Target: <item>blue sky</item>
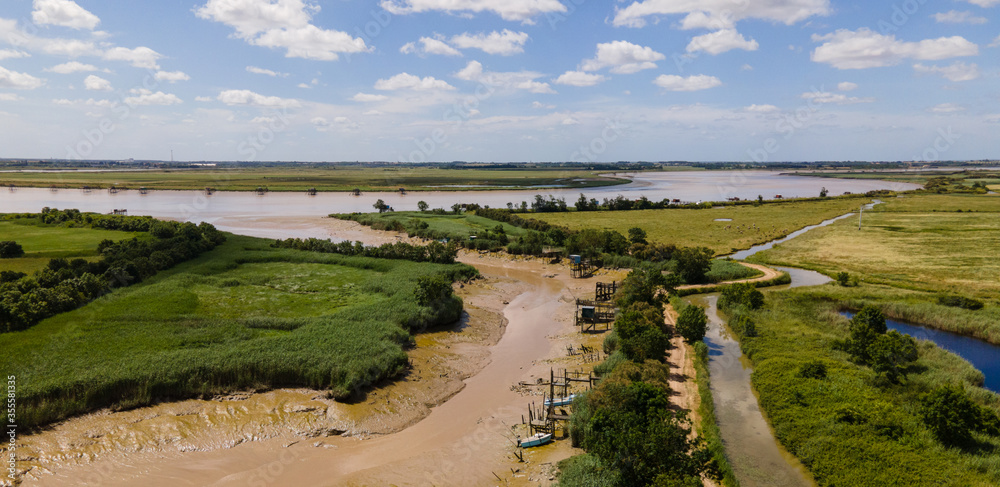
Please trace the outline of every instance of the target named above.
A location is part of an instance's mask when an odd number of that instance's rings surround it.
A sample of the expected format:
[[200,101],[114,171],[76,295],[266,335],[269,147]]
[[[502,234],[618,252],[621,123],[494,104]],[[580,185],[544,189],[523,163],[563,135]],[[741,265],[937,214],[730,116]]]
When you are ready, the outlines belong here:
[[5,0],[0,9],[0,157],[107,159],[169,159],[171,149],[178,160],[387,161],[648,161],[955,160],[1000,158],[1000,27],[997,16],[1000,0],[909,0],[894,3],[817,0],[503,0],[335,0],[200,0],[141,2],[82,0]]

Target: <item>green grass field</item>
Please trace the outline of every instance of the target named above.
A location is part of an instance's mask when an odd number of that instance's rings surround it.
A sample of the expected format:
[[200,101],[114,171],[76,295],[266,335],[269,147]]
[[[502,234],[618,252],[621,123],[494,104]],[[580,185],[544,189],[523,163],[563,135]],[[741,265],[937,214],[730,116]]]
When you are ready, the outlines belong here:
[[[760,404],[770,421],[779,441],[808,467],[819,485],[926,485],[943,486],[996,485],[1000,482],[1000,438],[976,436],[985,446],[976,452],[941,446],[919,417],[919,399],[922,394],[946,383],[963,383],[976,402],[998,409],[1000,397],[979,387],[983,375],[962,359],[927,342],[920,342],[918,360],[909,366],[907,378],[899,385],[880,385],[872,369],[851,363],[846,352],[834,350],[834,341],[848,336],[847,320],[839,315],[841,289],[834,284],[767,294],[768,306],[753,315],[759,337],[741,337],[741,345],[755,366],[752,379]],[[825,379],[802,378],[796,374],[803,364],[815,360],[823,361],[829,374]],[[874,286],[862,286],[858,293],[879,295],[881,291]],[[845,419],[844,411],[854,411],[854,419]]]
[[272,191],[305,191],[312,188],[322,191],[350,191],[356,188],[366,191],[395,191],[403,187],[408,191],[434,191],[492,189],[523,189],[554,186],[574,188],[584,188],[628,183],[626,179],[602,177],[600,170],[564,169],[456,169],[421,166],[415,167],[362,167],[353,165],[318,167],[269,167],[238,169],[188,169],[112,172],[8,173],[0,173],[0,186],[11,185],[37,187],[79,188],[85,186],[96,188],[107,188],[114,185],[134,189],[142,187],[164,190],[202,190],[208,187],[226,191],[251,191],[263,186]]
[[407,366],[406,348],[412,340],[409,330],[430,324],[432,311],[417,304],[414,293],[418,276],[445,274],[449,279],[472,276],[475,269],[462,265],[423,264],[270,248],[271,241],[231,235],[226,243],[198,258],[161,273],[141,284],[116,291],[79,309],[47,319],[28,330],[0,335],[0,370],[18,378],[19,423],[25,426],[44,424],[101,407],[128,408],[155,402],[243,389],[282,386],[302,386],[328,390],[342,399],[379,381],[398,376]]
[[[426,222],[428,230],[453,235],[457,238],[465,238],[476,235],[481,235],[499,225],[503,227],[506,234],[510,236],[518,236],[524,234],[526,230],[509,224],[467,213],[455,214],[435,214],[431,212],[404,212],[371,213],[360,215],[352,215],[353,219],[367,226],[375,226],[379,228],[388,228],[394,220],[408,227],[417,222]],[[330,215],[337,218],[337,215]]]
[[[828,200],[803,202],[769,203],[758,207],[750,206],[739,206],[710,209],[681,209],[547,213],[530,214],[529,217],[572,229],[594,228],[616,230],[627,236],[628,229],[634,227],[644,228],[650,241],[681,246],[705,246],[715,251],[717,255],[723,255],[782,237],[803,227],[857,210],[862,203],[870,200],[855,198],[832,198]],[[715,221],[719,219],[730,219],[733,221]]]
[[1000,262],[997,258],[997,250],[1000,239],[1000,197],[993,195],[909,195],[903,198],[893,198],[864,215],[863,229],[859,231],[857,218],[851,218],[811,232],[755,256],[751,260],[764,263],[808,268],[832,275],[844,270],[869,282],[889,284],[919,290],[940,291],[985,298],[995,297],[1000,290]]
[[106,239],[115,241],[129,239],[141,235],[137,233],[85,228],[75,228],[63,226],[47,226],[39,225],[37,219],[24,219],[20,220],[0,220],[0,241],[14,241],[21,245],[25,253],[23,257],[11,259],[0,259],[0,271],[15,271],[31,274],[46,267],[50,259],[56,258],[96,260],[99,256],[97,252],[98,243]]

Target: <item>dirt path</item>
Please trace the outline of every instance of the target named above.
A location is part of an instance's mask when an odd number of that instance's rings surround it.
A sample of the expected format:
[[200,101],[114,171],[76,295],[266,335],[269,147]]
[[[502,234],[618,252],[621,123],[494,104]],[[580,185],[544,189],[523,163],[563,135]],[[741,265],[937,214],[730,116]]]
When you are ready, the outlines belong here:
[[708,284],[688,285],[679,286],[676,288],[680,290],[693,289],[701,289],[714,287],[724,285],[739,283],[751,283],[767,281],[779,277],[782,272],[763,265],[743,262],[738,262],[739,264],[759,271],[765,274],[755,278],[735,280],[725,281],[717,283]]

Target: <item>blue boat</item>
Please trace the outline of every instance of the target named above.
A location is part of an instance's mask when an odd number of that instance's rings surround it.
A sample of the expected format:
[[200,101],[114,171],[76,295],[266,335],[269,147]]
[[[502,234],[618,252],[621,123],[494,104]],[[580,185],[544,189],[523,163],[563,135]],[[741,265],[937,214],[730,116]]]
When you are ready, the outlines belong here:
[[570,406],[575,398],[575,394],[565,397],[559,397],[552,399],[544,399],[544,407],[553,406]]
[[539,446],[547,443],[552,441],[552,434],[546,433],[538,433],[534,435],[524,439],[519,440],[518,445],[519,447],[524,448]]

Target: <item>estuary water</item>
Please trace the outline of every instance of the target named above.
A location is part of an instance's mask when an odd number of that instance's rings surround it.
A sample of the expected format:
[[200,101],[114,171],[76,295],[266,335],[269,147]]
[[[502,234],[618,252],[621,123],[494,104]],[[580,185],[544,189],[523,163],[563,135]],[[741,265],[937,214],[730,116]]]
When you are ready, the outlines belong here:
[[0,212],[38,212],[42,207],[73,208],[88,212],[109,213],[115,209],[127,209],[129,214],[210,223],[223,219],[278,217],[315,217],[333,213],[374,212],[373,205],[379,198],[397,211],[416,210],[418,201],[425,201],[433,208],[449,208],[456,203],[474,203],[485,206],[504,207],[509,203],[531,202],[536,194],[565,198],[570,205],[577,200],[580,194],[600,200],[621,195],[632,200],[644,196],[652,200],[675,199],[685,202],[720,201],[730,198],[755,199],[760,195],[766,199],[818,196],[824,186],[832,196],[847,192],[860,193],[881,189],[902,190],[917,189],[918,185],[882,181],[834,179],[784,175],[768,171],[681,171],[651,173],[617,174],[633,181],[623,185],[583,189],[538,188],[527,190],[412,192],[406,195],[395,192],[370,192],[355,196],[346,192],[321,193],[312,197],[304,193],[269,193],[261,195],[251,192],[219,192],[209,195],[202,191],[152,191],[147,194],[132,190],[112,194],[107,191],[94,190],[30,188],[0,189]]

